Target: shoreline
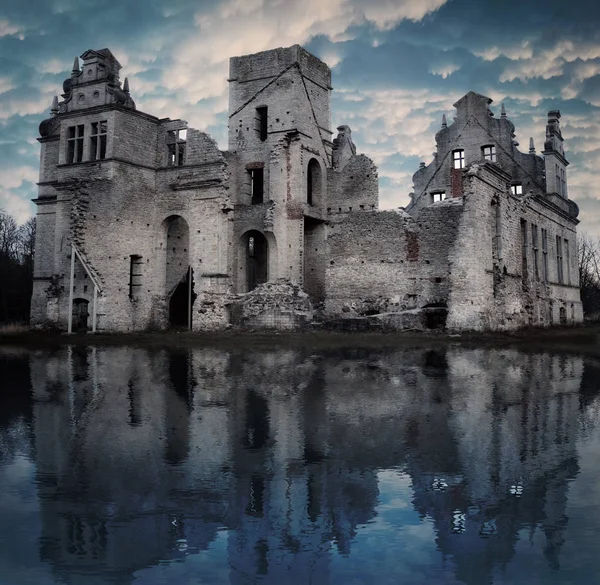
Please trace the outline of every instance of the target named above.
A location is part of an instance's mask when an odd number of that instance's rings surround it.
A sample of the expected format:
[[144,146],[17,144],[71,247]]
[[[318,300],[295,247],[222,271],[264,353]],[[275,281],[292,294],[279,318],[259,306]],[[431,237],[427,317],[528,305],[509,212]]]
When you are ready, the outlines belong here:
[[439,331],[369,332],[348,332],[309,330],[292,332],[235,330],[211,332],[167,331],[119,333],[85,333],[67,334],[59,332],[29,331],[0,333],[0,346],[15,346],[31,349],[57,349],[64,346],[129,346],[160,349],[168,348],[181,349],[208,347],[239,349],[294,349],[377,348],[437,347],[456,345],[489,348],[502,348],[511,347],[528,351],[544,351],[548,350],[600,354],[600,323],[573,327],[559,327],[544,329],[530,328],[509,332],[473,332],[451,333]]

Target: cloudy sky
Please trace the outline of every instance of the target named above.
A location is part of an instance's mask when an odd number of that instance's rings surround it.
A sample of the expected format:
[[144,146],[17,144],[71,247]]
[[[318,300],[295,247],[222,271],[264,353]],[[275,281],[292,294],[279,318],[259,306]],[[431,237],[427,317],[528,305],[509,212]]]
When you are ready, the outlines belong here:
[[121,78],[129,77],[132,96],[141,110],[160,117],[183,118],[195,127],[212,133],[223,150],[226,146],[228,57],[299,43],[328,63],[333,74],[332,125],[350,124],[358,150],[372,157],[379,166],[382,209],[406,205],[412,186],[411,177],[421,161],[430,163],[443,112],[452,120],[454,102],[469,90],[491,96],[496,113],[503,101],[523,150],[527,150],[529,136],[533,136],[538,152],[542,151],[547,110],[560,108],[566,155],[571,163],[568,170],[569,195],[581,206],[581,230],[600,236],[600,192],[593,177],[600,172],[600,2],[594,0],[269,0],[7,0],[0,9],[0,206],[23,222],[34,212],[39,155],[38,124],[47,115],[53,95],[60,93],[63,79],[70,74],[74,57],[89,49],[110,48],[122,65]]

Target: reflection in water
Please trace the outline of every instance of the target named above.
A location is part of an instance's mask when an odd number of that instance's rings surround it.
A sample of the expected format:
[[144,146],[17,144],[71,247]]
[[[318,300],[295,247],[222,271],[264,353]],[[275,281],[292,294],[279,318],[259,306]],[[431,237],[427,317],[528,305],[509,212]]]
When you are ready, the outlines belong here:
[[[435,582],[474,584],[501,582],[498,576],[516,557],[519,543],[528,537],[538,548],[546,570],[560,571],[565,537],[569,486],[579,472],[577,442],[598,427],[598,367],[578,357],[527,354],[506,350],[301,351],[242,352],[200,349],[174,352],[125,348],[71,348],[58,352],[2,357],[2,378],[11,380],[0,407],[0,473],[18,450],[34,462],[40,523],[39,555],[60,583],[131,583],[145,570],[142,583],[177,582],[203,574],[201,582],[249,584],[261,579],[271,583],[344,583],[343,567],[355,557],[368,560],[353,570],[355,583],[385,582],[411,566],[415,540],[399,543],[406,556],[382,557],[406,529],[411,509],[418,514],[417,527],[430,528],[437,552]],[[189,572],[164,580],[150,570],[184,559]],[[412,582],[430,582],[431,575],[411,575]],[[217,556],[228,568],[217,568]]]

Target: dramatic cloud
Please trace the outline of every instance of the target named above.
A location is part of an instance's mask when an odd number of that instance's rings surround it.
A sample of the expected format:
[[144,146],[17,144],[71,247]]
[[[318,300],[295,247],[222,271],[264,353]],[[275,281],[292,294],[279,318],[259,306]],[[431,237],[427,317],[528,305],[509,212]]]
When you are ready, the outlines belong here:
[[2,184],[0,204],[23,219],[34,210],[28,200],[36,196],[35,177],[38,168],[37,127],[69,72],[74,57],[87,49],[109,47],[120,61],[139,109],[158,116],[185,119],[193,126],[209,132],[226,148],[228,61],[230,57],[299,43],[328,63],[333,70],[332,125],[350,124],[358,148],[379,164],[381,207],[406,206],[419,161],[430,162],[442,114],[453,117],[452,104],[470,89],[492,97],[496,111],[504,102],[524,151],[532,135],[539,153],[542,149],[547,110],[560,108],[569,168],[570,197],[581,202],[582,228],[600,235],[600,201],[595,188],[600,167],[600,21],[596,0],[578,0],[578,10],[562,0],[509,0],[495,5],[475,0],[202,0],[146,0],[143,11],[135,0],[31,0],[6,6],[0,24],[0,176],[8,181]]

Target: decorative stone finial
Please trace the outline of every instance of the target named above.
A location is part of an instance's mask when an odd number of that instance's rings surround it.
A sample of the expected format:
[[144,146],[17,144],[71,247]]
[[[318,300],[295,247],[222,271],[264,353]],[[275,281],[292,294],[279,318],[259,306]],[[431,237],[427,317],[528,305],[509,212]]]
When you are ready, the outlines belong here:
[[506,112],[505,107],[503,102],[501,105],[501,116],[502,118],[506,118]]
[[129,82],[127,76],[124,81],[123,90],[125,93],[129,93],[130,92],[129,87]]
[[58,98],[59,97],[55,96],[53,98],[51,107],[50,112],[52,116],[56,116],[54,115],[58,114],[59,109],[58,108]]
[[425,162],[420,162],[420,166],[421,170],[423,167],[424,169],[426,165]]
[[72,73],[79,73],[80,71],[79,58],[77,57],[75,57],[73,66]]
[[536,152],[534,144],[534,140],[533,137],[530,137],[529,144],[529,154],[535,154]]
[[446,116],[447,115],[443,114],[442,119],[442,128],[446,128],[447,127],[447,123]]

